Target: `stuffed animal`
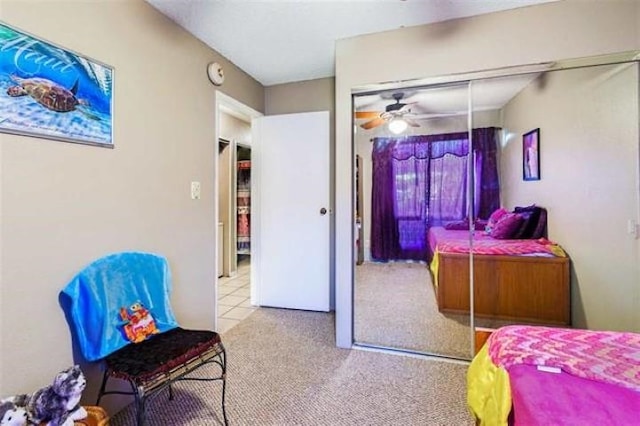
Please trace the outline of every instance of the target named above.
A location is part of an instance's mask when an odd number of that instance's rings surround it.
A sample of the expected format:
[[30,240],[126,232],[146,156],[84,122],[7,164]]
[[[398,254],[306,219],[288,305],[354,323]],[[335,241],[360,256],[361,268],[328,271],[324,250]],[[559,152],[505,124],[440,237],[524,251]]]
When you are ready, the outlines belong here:
[[19,395],[12,398],[12,402],[16,405],[25,407],[31,424],[51,426],[73,426],[73,421],[88,417],[85,409],[79,405],[82,392],[86,386],[86,380],[80,368],[76,365],[57,374],[52,384],[37,391],[30,395]]
[[7,401],[0,403],[0,426],[22,426],[27,425],[27,413],[25,409],[21,407],[16,406],[13,402]]
[[122,321],[123,330],[126,338],[132,342],[137,343],[144,341],[150,335],[160,333],[156,326],[155,320],[149,311],[138,301],[129,307],[129,311],[126,307],[121,307],[120,312],[120,317]]

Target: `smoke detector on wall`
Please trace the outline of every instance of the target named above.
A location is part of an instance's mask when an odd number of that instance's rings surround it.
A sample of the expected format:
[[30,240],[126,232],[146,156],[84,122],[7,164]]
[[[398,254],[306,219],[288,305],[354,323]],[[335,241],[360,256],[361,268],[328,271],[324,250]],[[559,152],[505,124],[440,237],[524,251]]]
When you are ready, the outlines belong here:
[[209,64],[207,68],[207,73],[210,80],[214,85],[219,86],[223,84],[224,80],[224,71],[222,67],[219,63],[215,62]]

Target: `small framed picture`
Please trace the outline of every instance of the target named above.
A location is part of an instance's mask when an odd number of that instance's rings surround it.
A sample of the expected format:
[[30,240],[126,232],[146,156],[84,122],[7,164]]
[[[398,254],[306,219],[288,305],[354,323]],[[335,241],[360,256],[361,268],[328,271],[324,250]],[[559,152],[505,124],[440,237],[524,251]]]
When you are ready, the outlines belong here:
[[538,128],[528,132],[523,135],[523,180],[527,181],[540,180],[540,129]]

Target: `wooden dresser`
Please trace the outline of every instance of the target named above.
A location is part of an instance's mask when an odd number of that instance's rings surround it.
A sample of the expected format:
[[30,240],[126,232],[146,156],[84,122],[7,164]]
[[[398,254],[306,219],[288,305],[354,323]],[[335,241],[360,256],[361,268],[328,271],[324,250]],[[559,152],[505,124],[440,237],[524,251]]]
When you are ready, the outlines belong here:
[[[485,255],[475,255],[474,260],[475,314],[479,317],[530,323],[569,326],[571,321],[570,259],[566,257],[502,256]],[[469,313],[469,261],[468,254],[440,253],[436,293],[439,311],[445,313]]]

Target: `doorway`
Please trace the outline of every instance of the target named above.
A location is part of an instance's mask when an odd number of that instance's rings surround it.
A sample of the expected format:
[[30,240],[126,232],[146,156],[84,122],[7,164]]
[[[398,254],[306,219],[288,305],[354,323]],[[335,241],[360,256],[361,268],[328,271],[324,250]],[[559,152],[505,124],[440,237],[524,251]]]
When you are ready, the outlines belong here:
[[216,330],[221,333],[227,331],[251,315],[256,308],[251,302],[251,174],[251,139],[252,135],[251,120],[261,114],[218,91],[216,98],[216,125],[218,146],[217,153],[217,171],[216,176],[217,202],[216,216],[218,235],[216,247],[216,267],[217,271],[216,290]]

